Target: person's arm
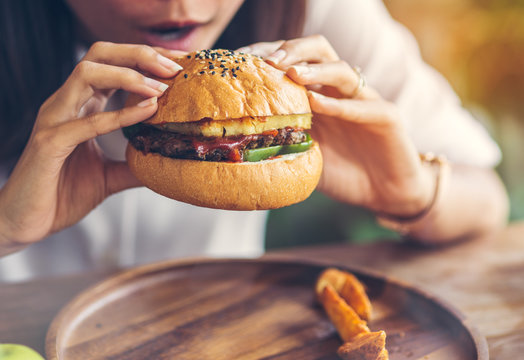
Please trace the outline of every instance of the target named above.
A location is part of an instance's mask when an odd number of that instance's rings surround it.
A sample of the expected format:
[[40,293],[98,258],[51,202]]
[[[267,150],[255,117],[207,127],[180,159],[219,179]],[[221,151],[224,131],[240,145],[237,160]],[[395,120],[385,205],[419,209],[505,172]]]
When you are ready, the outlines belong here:
[[378,217],[380,224],[398,232],[414,241],[427,244],[443,244],[451,241],[465,239],[469,237],[488,235],[493,232],[502,228],[506,225],[509,211],[509,201],[502,181],[493,169],[451,164],[445,164],[445,168],[441,169],[441,178],[438,188],[434,185],[437,192],[435,200],[430,209],[421,216],[411,220],[402,219],[403,214],[388,214]]
[[458,238],[464,235],[486,235],[505,226],[508,220],[509,210],[509,200],[504,186],[499,177],[493,169],[484,169],[476,167],[456,165],[452,167],[449,185],[443,189],[443,195],[441,203],[436,206],[433,212],[428,214],[428,219],[413,227],[411,234],[422,241],[430,241],[436,243],[444,242],[448,239]]
[[[369,83],[385,99],[396,105],[400,120],[418,152],[422,153],[431,152],[446,156],[449,161],[449,170],[442,182],[438,199],[429,212],[417,221],[397,224],[412,238],[424,242],[445,242],[475,234],[485,234],[500,228],[506,224],[509,210],[507,195],[504,186],[493,168],[500,160],[500,150],[484,130],[461,105],[460,101],[444,78],[424,62],[420,55],[416,41],[413,36],[405,27],[393,20],[381,0],[360,1],[356,0],[328,0],[322,3],[309,0],[310,20],[305,28],[306,35],[320,33],[324,35],[341,58],[350,64],[360,66]],[[395,209],[385,210],[400,215],[414,214],[402,209],[398,202]]]
[[[386,100],[370,86],[361,88],[358,74],[345,62],[340,59],[324,36],[313,36],[278,43],[278,50],[266,57],[271,64],[286,71],[293,80],[310,87],[309,96],[314,118],[314,125],[311,131],[314,139],[319,142],[324,158],[324,167],[319,189],[334,199],[354,205],[362,206],[382,215],[386,214],[391,218],[419,218],[418,214],[429,212],[420,220],[425,222],[416,229],[409,229],[412,237],[424,243],[440,243],[454,241],[473,234],[485,234],[504,225],[507,212],[507,198],[500,182],[492,169],[475,166],[463,166],[451,165],[451,172],[438,180],[435,175],[434,166],[422,161],[396,104]],[[248,50],[257,53],[271,48],[270,44],[252,44]],[[484,197],[483,205],[491,207],[494,211],[488,221],[478,197]],[[438,201],[432,201],[438,189]]]

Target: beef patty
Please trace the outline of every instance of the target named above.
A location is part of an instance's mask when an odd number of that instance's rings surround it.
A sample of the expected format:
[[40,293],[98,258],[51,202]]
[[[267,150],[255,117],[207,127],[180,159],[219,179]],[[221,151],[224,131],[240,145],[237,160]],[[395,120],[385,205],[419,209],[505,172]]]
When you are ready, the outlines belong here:
[[167,157],[185,159],[190,159],[208,161],[243,161],[242,154],[245,149],[249,149],[260,148],[279,145],[287,145],[300,143],[306,141],[306,132],[301,129],[295,129],[288,127],[276,130],[267,131],[261,134],[242,135],[219,137],[210,137],[186,135],[172,132],[162,131],[151,126],[143,125],[139,124],[140,126],[134,129],[132,133],[126,134],[132,146],[139,150],[147,153],[151,152],[160,154]]

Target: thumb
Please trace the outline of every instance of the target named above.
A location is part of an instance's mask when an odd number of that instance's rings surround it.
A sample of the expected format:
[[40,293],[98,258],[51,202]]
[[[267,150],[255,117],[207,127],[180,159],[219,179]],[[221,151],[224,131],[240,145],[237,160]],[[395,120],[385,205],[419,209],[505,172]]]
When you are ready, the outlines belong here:
[[122,191],[126,189],[142,186],[144,185],[133,175],[126,162],[122,161],[116,161],[111,160],[107,161],[105,171],[106,169],[106,196]]

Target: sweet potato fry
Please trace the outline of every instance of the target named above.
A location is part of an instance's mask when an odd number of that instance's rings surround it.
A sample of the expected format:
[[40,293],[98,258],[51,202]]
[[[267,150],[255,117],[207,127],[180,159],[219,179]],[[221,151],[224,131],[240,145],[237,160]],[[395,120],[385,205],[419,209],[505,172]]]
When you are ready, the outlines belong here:
[[345,277],[345,281],[340,291],[340,295],[355,311],[363,320],[368,320],[371,318],[371,314],[372,308],[371,303],[365,291],[363,284],[353,275],[349,273],[344,273]]
[[352,338],[350,341],[340,346],[337,352],[340,357],[345,360],[388,360],[388,355],[385,346],[386,335],[384,331],[379,331],[377,332],[361,333]]
[[331,284],[327,284],[323,289],[320,300],[328,316],[334,325],[343,341],[346,342],[350,341],[353,337],[361,333],[365,333],[370,331],[366,324],[356,313],[351,306],[350,306],[340,297]]
[[370,319],[372,307],[363,285],[353,274],[333,268],[328,268],[321,273],[315,285],[315,291],[317,298],[324,308],[328,316],[336,328],[341,338],[345,343],[338,350],[338,355],[345,360],[389,360],[388,352],[385,347],[386,335],[385,331],[370,332],[365,320]]
[[379,360],[389,360],[389,355],[388,351],[384,348],[379,355],[380,356],[376,359]]
[[332,286],[337,293],[339,293],[343,286],[346,280],[344,276],[342,275],[340,270],[333,268],[328,268],[321,273],[318,278],[316,283],[315,290],[319,302],[323,292],[324,287],[328,284]]
[[322,272],[317,281],[315,290],[318,298],[320,298],[324,287],[328,284],[332,285],[334,289],[355,311],[362,319],[369,320],[371,316],[372,306],[370,301],[365,291],[363,284],[353,275],[347,272],[333,268],[329,268]]

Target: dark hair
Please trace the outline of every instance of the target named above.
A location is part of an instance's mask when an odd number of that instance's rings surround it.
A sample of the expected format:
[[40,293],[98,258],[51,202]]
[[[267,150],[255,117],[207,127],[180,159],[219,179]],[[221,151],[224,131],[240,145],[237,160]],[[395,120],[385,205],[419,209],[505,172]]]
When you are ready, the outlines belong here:
[[66,6],[60,0],[2,0],[0,4],[0,37],[3,43],[0,56],[0,161],[11,159],[20,154],[29,136],[40,105],[64,82],[74,65],[74,43],[71,14]]
[[[3,42],[0,59],[0,162],[16,159],[21,153],[28,139],[40,106],[67,78],[75,65],[75,34],[73,15],[63,0],[1,0],[0,5],[0,37]],[[305,10],[305,0],[246,0],[228,27],[217,42],[216,47],[234,49],[253,42],[292,38],[299,36],[302,30]]]

